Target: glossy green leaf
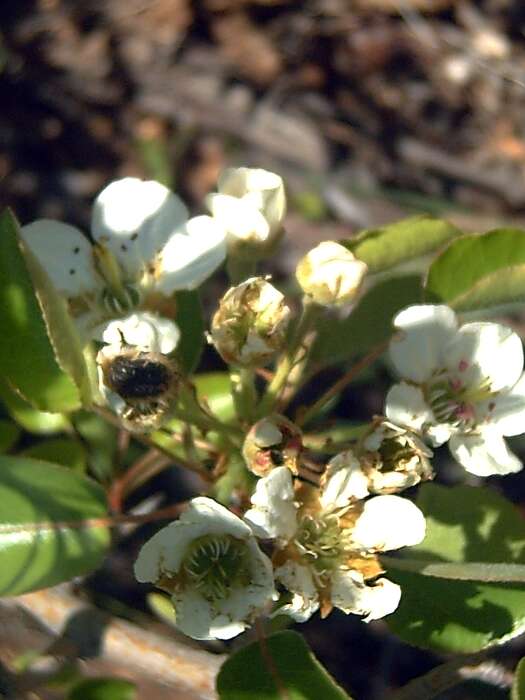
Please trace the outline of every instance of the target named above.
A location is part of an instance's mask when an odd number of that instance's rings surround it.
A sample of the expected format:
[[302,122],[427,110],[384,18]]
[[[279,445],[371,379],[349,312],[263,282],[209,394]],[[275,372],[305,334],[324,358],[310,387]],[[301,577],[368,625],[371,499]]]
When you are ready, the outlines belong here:
[[391,268],[399,264],[429,253],[438,249],[462,233],[458,228],[446,221],[426,215],[412,217],[377,229],[365,230],[355,237],[342,243],[360,259],[367,263],[371,273]]
[[285,631],[276,634],[260,642],[253,643],[233,654],[222,666],[217,679],[217,690],[220,700],[290,700],[349,700],[349,696],[339,687],[315,658],[302,637],[295,632]]
[[122,679],[112,678],[97,678],[95,679],[86,679],[75,685],[67,696],[67,700],[135,700],[137,697],[135,684]]
[[482,309],[511,302],[521,301],[525,300],[525,231],[511,228],[494,230],[483,235],[473,235],[465,236],[452,243],[430,266],[426,282],[426,298],[433,302],[443,302],[459,311]]
[[72,438],[54,438],[32,445],[19,453],[19,456],[42,460],[63,466],[68,467],[77,472],[85,472],[87,460],[86,449],[79,441]]
[[231,421],[235,416],[235,408],[231,394],[231,387],[229,373],[221,372],[210,372],[196,375],[193,379],[197,392],[198,397],[206,402],[214,415],[224,422]]
[[104,491],[94,482],[66,468],[42,461],[25,458],[0,456],[0,550],[2,554],[2,566],[0,570],[0,595],[14,595],[51,586],[89,572],[100,564],[109,544],[109,531],[93,520],[107,516]]
[[39,410],[53,412],[70,411],[80,407],[80,394],[73,380],[60,367],[47,331],[42,310],[36,295],[27,261],[22,253],[16,218],[6,209],[0,217],[0,326],[2,330],[2,341],[0,345],[0,374]]
[[117,428],[106,421],[100,416],[86,411],[79,411],[74,416],[73,421],[76,430],[88,447],[88,455],[87,460],[92,473],[102,482],[109,482],[113,478],[115,459],[117,448]]
[[9,420],[0,420],[0,453],[7,452],[15,445],[19,438],[21,433],[20,429],[16,424]]
[[177,348],[176,355],[185,374],[191,374],[198,366],[205,343],[205,326],[202,308],[198,291],[178,291],[175,296],[177,308],[176,322],[180,329],[181,335]]
[[374,347],[388,340],[392,332],[392,317],[399,311],[407,306],[421,301],[422,291],[420,277],[415,274],[380,281],[365,294],[349,316],[343,319],[332,316],[326,316],[320,319],[316,325],[318,334],[311,352],[311,361],[315,364],[327,365],[349,360],[358,355],[364,354]]
[[522,658],[516,667],[514,680],[511,692],[511,700],[525,700],[525,658]]
[[23,428],[29,432],[40,434],[51,434],[66,430],[71,426],[68,417],[62,413],[52,413],[40,411],[32,406],[22,398],[0,377],[0,399],[3,403],[7,411],[16,422]]
[[[406,550],[397,567],[390,556],[384,560],[388,577],[402,586],[402,598],[398,610],[386,618],[390,628],[404,640],[418,646],[459,653],[472,652],[504,641],[525,631],[525,583],[489,583],[475,579],[475,563],[525,564],[525,521],[510,503],[496,493],[485,488],[464,486],[451,488],[427,483],[420,490],[417,502],[427,519],[427,532],[425,540],[419,545]],[[465,574],[470,580],[443,579],[401,569],[406,555],[407,564],[414,560],[437,566],[440,562],[457,564],[466,563]],[[486,568],[480,579],[486,578]],[[457,577],[457,569],[451,573]]]

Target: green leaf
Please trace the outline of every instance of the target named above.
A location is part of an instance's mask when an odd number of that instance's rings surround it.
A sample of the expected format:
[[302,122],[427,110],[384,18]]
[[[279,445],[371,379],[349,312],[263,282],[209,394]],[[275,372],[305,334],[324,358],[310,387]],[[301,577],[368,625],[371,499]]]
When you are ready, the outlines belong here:
[[18,233],[18,223],[9,210],[5,210],[0,217],[0,326],[2,330],[2,341],[0,345],[0,372],[6,380],[39,410],[57,412],[74,410],[80,406],[80,393],[71,377],[61,369],[47,331],[42,308],[37,297],[29,269],[28,258],[24,258]]
[[128,681],[115,678],[97,678],[83,680],[73,688],[67,696],[68,700],[133,700],[137,697],[135,685]]
[[380,281],[364,295],[349,317],[342,319],[331,316],[326,316],[317,322],[318,334],[311,352],[311,362],[323,365],[334,364],[351,359],[360,354],[364,354],[374,347],[388,340],[392,333],[392,317],[399,311],[407,306],[421,301],[422,292],[420,276],[409,275]]
[[91,520],[107,516],[104,491],[94,482],[63,467],[42,461],[25,458],[0,456],[0,550],[2,554],[2,566],[0,570],[0,595],[15,595],[51,586],[89,572],[100,564],[109,544],[108,529]]
[[291,631],[285,631],[276,634],[260,642],[253,643],[232,655],[222,666],[217,679],[217,690],[220,700],[281,700],[285,697],[289,700],[348,700],[349,696],[338,686],[315,658],[300,635]]
[[511,700],[525,700],[525,658],[522,658],[517,665],[515,672],[515,676],[511,692]]
[[525,231],[511,228],[494,230],[483,235],[473,235],[465,236],[452,243],[430,266],[425,286],[426,298],[432,302],[443,302],[460,312],[486,308],[525,299]]
[[426,215],[412,217],[377,229],[365,230],[354,238],[340,242],[353,252],[355,256],[366,263],[372,273],[391,268],[399,264],[418,257],[436,250],[463,233],[458,228],[446,221]]
[[117,428],[110,424],[101,417],[86,411],[81,411],[76,413],[73,419],[75,428],[88,447],[88,464],[93,474],[102,482],[110,482],[114,474],[115,457],[117,449]]
[[513,506],[495,492],[483,488],[465,486],[450,488],[433,484],[426,484],[420,489],[417,502],[427,519],[427,532],[424,542],[406,551],[409,567],[412,559],[425,562],[439,572],[439,563],[466,564],[465,574],[470,580],[457,580],[459,566],[451,571],[454,577],[448,580],[401,569],[406,561],[402,557],[397,564],[392,557],[384,557],[388,577],[402,586],[401,602],[397,611],[386,618],[389,627],[405,641],[422,647],[460,653],[473,652],[504,641],[525,631],[525,583],[486,582],[487,568],[476,578],[476,567],[472,564],[525,564],[525,522]]
[[176,351],[176,355],[185,374],[191,374],[198,366],[204,346],[205,338],[205,326],[202,308],[198,291],[178,291],[175,296],[177,308],[176,322],[181,332],[180,340]]
[[14,422],[7,420],[0,420],[0,453],[7,452],[15,445],[19,438],[21,433],[20,429]]
[[20,456],[41,460],[68,467],[77,472],[83,473],[86,469],[87,456],[85,447],[79,441],[72,438],[56,438],[43,441],[29,447],[19,453]]
[[36,409],[23,399],[0,377],[0,398],[4,404],[8,412],[17,423],[26,430],[32,433],[45,434],[50,434],[66,430],[71,426],[68,417],[62,413],[55,413],[43,412]]
[[206,402],[214,415],[224,422],[228,422],[235,418],[235,408],[231,392],[231,384],[229,374],[224,372],[210,372],[196,375],[193,379],[197,392],[198,397]]

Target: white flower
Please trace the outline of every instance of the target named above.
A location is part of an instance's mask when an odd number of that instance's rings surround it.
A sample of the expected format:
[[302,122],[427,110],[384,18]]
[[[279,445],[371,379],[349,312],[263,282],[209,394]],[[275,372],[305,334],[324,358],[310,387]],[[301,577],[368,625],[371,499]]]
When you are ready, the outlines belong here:
[[180,338],[180,331],[176,324],[167,318],[160,317],[149,312],[134,312],[124,317],[101,324],[93,329],[93,337],[98,340],[114,347],[134,346],[141,351],[168,354],[176,348]]
[[356,297],[368,269],[365,263],[355,258],[353,254],[343,246],[333,241],[324,241],[310,251],[299,261],[296,271],[296,277],[304,293],[310,297],[315,303],[325,306],[339,306],[350,302]]
[[245,520],[253,526],[256,536],[274,539],[277,550],[274,556],[276,580],[289,591],[292,599],[277,611],[291,615],[296,621],[304,621],[319,608],[325,617],[335,605],[346,613],[365,615],[367,620],[377,619],[391,612],[397,607],[400,596],[399,585],[377,577],[383,572],[375,554],[422,542],[425,534],[425,520],[421,511],[412,502],[395,495],[375,496],[363,502],[357,500],[356,493],[365,493],[359,482],[354,480],[357,462],[348,457],[344,460],[332,460],[329,473],[316,497],[309,491],[306,498],[294,491],[291,472],[285,467],[276,468],[258,482],[252,501],[252,507],[245,515]]
[[200,497],[192,500],[189,507],[177,521],[162,529],[142,547],[134,568],[137,581],[153,583],[171,594],[176,614],[176,625],[186,634],[196,639],[229,639],[243,632],[259,614],[263,612],[275,596],[271,563],[260,550],[249,527],[231,512],[211,499]]
[[157,295],[170,296],[176,290],[197,288],[221,263],[226,253],[224,232],[211,217],[201,216],[188,220],[188,211],[181,199],[159,183],[128,177],[111,183],[100,193],[94,203],[91,227],[92,244],[78,228],[56,221],[38,220],[22,228],[22,237],[43,266],[58,290],[69,300],[72,311],[89,340],[91,328],[104,320],[141,307],[148,297]]
[[219,308],[212,319],[211,332],[211,339],[215,347],[225,362],[245,367],[264,366],[283,347],[291,314],[290,309],[286,304],[282,294],[262,277],[253,277],[237,286],[230,288],[220,301]]
[[280,176],[266,170],[241,167],[226,169],[218,181],[218,193],[208,194],[207,203],[214,218],[227,232],[227,238],[230,251],[236,255],[252,257],[266,257],[282,234],[282,223],[286,209],[286,201],[283,182]]
[[394,324],[402,333],[391,341],[390,350],[392,362],[404,381],[390,388],[386,401],[386,416],[394,422],[422,432],[436,446],[448,441],[451,452],[467,471],[482,476],[515,472],[523,468],[520,460],[508,450],[503,437],[525,433],[525,376],[523,372],[523,352],[521,340],[511,329],[496,323],[483,322],[469,323],[459,326],[455,313],[446,306],[421,305],[407,308],[395,317]]

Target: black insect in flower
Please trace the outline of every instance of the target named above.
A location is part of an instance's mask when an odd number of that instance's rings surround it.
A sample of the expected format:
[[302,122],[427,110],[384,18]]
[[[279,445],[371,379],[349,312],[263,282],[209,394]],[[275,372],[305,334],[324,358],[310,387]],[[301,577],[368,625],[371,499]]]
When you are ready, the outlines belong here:
[[180,377],[174,361],[165,354],[142,351],[132,346],[122,346],[117,349],[108,347],[102,349],[96,358],[100,369],[103,393],[122,419],[124,426],[136,432],[144,432],[157,428],[167,416],[171,404],[176,397]]

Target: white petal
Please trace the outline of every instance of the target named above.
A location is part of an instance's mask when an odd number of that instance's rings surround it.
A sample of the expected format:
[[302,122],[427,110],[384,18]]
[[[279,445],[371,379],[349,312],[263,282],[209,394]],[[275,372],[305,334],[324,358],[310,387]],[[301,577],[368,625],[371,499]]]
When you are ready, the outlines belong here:
[[152,261],[174,231],[184,224],[188,216],[188,211],[182,200],[158,182],[128,177],[111,183],[99,194],[94,204],[92,218],[92,235],[94,240],[107,246],[115,256],[129,278],[135,279],[144,268],[145,263]]
[[103,281],[98,275],[94,267],[91,242],[77,228],[57,221],[42,219],[22,227],[21,232],[22,238],[37,258],[49,276],[57,290],[70,298],[101,290],[103,286]]
[[257,537],[289,541],[293,536],[297,528],[296,507],[294,499],[294,493],[292,477],[291,473],[287,467],[278,467],[257,482],[256,488],[251,500],[253,507],[245,513],[244,518],[249,524]]
[[401,595],[400,587],[387,579],[378,579],[374,585],[367,585],[362,582],[362,578],[356,572],[348,571],[342,571],[335,574],[332,580],[332,590],[331,595],[332,603],[346,613],[365,615],[365,622],[381,618],[395,611],[398,607]]
[[359,461],[350,449],[337,455],[329,461],[324,477],[324,485],[322,489],[320,501],[323,510],[327,511],[345,507],[353,500],[360,500],[369,495],[368,484],[368,479],[361,468]]
[[497,428],[500,433],[507,436],[520,435],[525,432],[525,373],[513,388],[507,393],[501,393],[495,400],[495,408],[490,414],[490,420]]
[[306,566],[301,565],[294,561],[289,560],[275,570],[275,575],[276,579],[285,586],[292,595],[292,601],[278,609],[277,614],[287,614],[297,622],[304,622],[310,618],[319,608],[319,602],[318,595],[311,572]]
[[180,594],[175,594],[172,598],[176,613],[176,625],[183,633],[195,639],[201,640],[222,639],[229,639],[243,632],[247,625],[243,620],[234,620],[217,611],[211,603],[205,599],[194,590],[187,590]]
[[486,379],[490,380],[492,392],[511,388],[519,379],[523,370],[523,352],[521,340],[511,329],[500,324],[485,322],[464,324],[446,347],[446,366],[460,377],[467,386],[472,386]]
[[455,334],[457,327],[457,321],[454,312],[445,305],[416,305],[399,312],[393,321],[396,328],[401,331],[399,337],[394,337],[390,344],[390,353],[391,359],[396,369],[403,378],[418,382],[423,382],[427,380],[435,369],[441,367],[443,348]]
[[177,521],[163,528],[144,544],[135,563],[134,569],[137,580],[141,582],[157,582],[161,574],[177,573],[188,547],[192,541],[204,535],[211,534],[219,536],[223,534],[228,534],[239,539],[249,540],[252,536],[250,528],[226,508],[206,497],[193,498],[188,508]]
[[523,465],[519,459],[509,450],[505,441],[498,429],[486,426],[477,434],[459,434],[452,437],[449,443],[450,450],[455,459],[469,472],[478,476],[503,475],[520,471]]
[[206,198],[207,205],[214,218],[227,233],[229,237],[243,241],[265,242],[270,234],[270,227],[266,219],[260,211],[248,201],[227,195],[213,193]]
[[134,346],[145,352],[155,352],[165,354],[171,353],[176,347],[180,338],[180,331],[177,325],[169,319],[157,316],[149,312],[137,312],[120,319],[113,320],[99,325],[93,329],[92,337],[110,345],[119,347],[123,344]]
[[418,432],[422,431],[425,426],[429,424],[431,425],[436,423],[435,417],[431,409],[426,402],[423,393],[421,389],[405,383],[399,383],[390,388],[387,394],[385,406],[385,412],[388,419],[402,426],[407,426]]
[[381,495],[372,498],[365,502],[362,513],[357,520],[352,535],[354,542],[365,550],[380,551],[386,551],[417,544],[424,540],[426,524],[424,516],[420,509],[413,503],[407,499],[393,495]]
[[156,288],[168,296],[176,290],[197,288],[219,267],[225,258],[226,254],[225,232],[210,216],[199,216],[191,219],[182,227],[171,236],[159,254],[160,267]]

